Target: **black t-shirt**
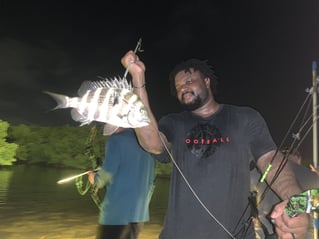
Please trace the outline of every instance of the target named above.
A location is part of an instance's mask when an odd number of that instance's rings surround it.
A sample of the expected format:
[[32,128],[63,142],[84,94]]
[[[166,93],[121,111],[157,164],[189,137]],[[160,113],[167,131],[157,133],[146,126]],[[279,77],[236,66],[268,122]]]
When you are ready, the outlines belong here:
[[[261,115],[252,108],[227,105],[220,105],[219,110],[208,118],[201,118],[189,112],[168,115],[160,120],[159,125],[160,131],[164,133],[171,144],[173,159],[176,163],[172,171],[171,179],[169,203],[163,229],[160,236],[161,239],[192,239],[196,238],[205,239],[215,239],[231,238],[226,230],[237,238],[256,238],[251,224],[248,231],[244,226],[250,214],[249,210],[246,211],[250,189],[250,173],[249,162],[257,159],[264,154],[276,148],[267,126]],[[155,157],[160,161],[165,162],[169,161],[168,153],[164,153]],[[186,183],[178,170],[182,172],[188,183]],[[190,190],[187,184],[192,187],[196,195]]]

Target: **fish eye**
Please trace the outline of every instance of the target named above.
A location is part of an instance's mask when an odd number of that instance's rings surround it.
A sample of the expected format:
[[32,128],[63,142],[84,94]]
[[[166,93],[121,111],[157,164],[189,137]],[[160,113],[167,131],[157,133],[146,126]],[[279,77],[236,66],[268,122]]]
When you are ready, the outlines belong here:
[[145,109],[141,108],[140,111],[140,113],[144,114],[145,113]]

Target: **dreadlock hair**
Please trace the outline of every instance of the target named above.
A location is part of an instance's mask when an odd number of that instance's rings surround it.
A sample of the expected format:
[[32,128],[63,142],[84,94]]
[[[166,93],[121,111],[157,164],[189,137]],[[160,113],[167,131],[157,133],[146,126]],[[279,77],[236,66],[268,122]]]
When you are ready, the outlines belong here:
[[208,77],[210,80],[210,87],[214,95],[216,94],[216,87],[218,83],[217,78],[212,67],[207,62],[207,60],[202,60],[204,61],[194,58],[190,59],[182,62],[175,66],[175,68],[173,69],[169,75],[170,87],[171,94],[176,97],[177,93],[175,85],[175,77],[178,72],[182,71],[186,72],[190,72],[191,68],[195,71],[199,72],[202,78],[204,78]]

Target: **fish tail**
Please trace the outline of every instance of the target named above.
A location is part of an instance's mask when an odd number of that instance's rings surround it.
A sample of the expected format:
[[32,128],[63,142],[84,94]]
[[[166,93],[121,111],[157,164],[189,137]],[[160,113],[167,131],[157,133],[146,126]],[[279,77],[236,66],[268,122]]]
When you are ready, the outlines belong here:
[[56,108],[55,106],[52,110],[54,110],[58,109],[71,107],[69,101],[70,103],[70,97],[63,95],[51,92],[45,91],[42,92],[49,95],[57,102]]

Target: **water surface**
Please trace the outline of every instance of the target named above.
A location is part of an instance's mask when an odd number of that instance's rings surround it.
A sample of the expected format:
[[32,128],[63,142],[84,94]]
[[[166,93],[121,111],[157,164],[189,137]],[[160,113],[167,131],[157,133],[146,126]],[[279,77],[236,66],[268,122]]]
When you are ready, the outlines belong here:
[[[91,239],[95,238],[96,229],[99,211],[89,194],[82,196],[78,193],[74,182],[63,184],[55,183],[60,179],[83,172],[76,170],[55,169],[32,166],[15,166],[9,169],[0,169],[0,239]],[[156,178],[156,186],[150,206],[151,214],[151,221],[146,224],[139,239],[157,239],[160,231],[167,204],[167,195],[169,180],[164,178]]]

